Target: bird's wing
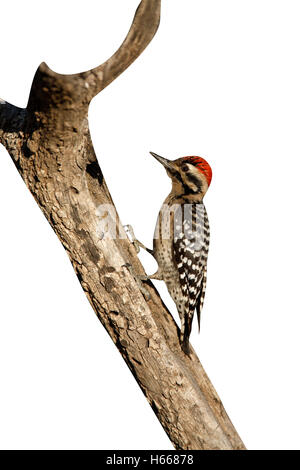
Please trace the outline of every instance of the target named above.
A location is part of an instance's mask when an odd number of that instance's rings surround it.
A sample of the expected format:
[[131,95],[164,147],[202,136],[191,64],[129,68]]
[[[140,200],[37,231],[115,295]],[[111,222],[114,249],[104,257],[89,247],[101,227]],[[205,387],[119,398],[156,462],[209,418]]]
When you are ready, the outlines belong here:
[[190,335],[193,317],[196,306],[198,320],[200,323],[200,314],[204,299],[206,280],[206,267],[208,248],[208,234],[206,227],[208,224],[206,212],[203,204],[184,204],[177,209],[174,214],[174,243],[173,247],[174,261],[177,266],[182,293],[185,305],[183,316],[185,337]]
[[203,270],[203,274],[201,279],[200,288],[198,299],[196,304],[196,308],[198,324],[198,332],[200,332],[200,329],[201,313],[204,301],[206,288],[206,284],[207,270],[206,265]]

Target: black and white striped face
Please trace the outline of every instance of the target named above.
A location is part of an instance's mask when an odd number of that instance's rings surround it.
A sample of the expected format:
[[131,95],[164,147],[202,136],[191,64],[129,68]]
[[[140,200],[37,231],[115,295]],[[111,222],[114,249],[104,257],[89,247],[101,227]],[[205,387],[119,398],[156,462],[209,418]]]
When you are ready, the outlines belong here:
[[184,157],[173,161],[168,160],[154,153],[150,152],[165,168],[169,177],[172,179],[173,186],[172,191],[175,196],[196,196],[202,198],[205,194],[208,188],[208,183],[207,178],[204,173],[201,172],[198,167],[198,162],[196,159],[193,163],[193,159],[188,160],[188,157]]

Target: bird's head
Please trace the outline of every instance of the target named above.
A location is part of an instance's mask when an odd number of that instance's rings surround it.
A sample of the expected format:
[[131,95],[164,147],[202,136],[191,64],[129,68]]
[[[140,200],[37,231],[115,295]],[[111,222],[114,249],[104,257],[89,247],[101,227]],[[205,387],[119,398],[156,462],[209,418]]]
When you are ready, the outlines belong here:
[[188,156],[176,159],[177,160],[169,160],[158,155],[152,152],[149,153],[160,162],[165,168],[169,177],[172,179],[173,186],[172,191],[175,196],[186,196],[192,198],[203,198],[211,182],[212,176],[212,171],[210,166],[204,158],[196,156]]

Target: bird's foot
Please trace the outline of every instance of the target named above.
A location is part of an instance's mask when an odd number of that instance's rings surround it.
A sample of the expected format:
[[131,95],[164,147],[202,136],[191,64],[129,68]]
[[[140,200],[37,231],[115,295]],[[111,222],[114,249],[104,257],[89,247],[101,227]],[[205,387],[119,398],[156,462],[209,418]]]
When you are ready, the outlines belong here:
[[131,225],[124,225],[125,232],[126,232],[129,239],[133,245],[137,253],[139,253],[141,248],[147,251],[151,254],[153,254],[153,250],[152,250],[148,248],[142,243],[137,239],[134,233],[133,229]]
[[134,278],[141,292],[144,296],[146,301],[149,301],[151,298],[151,296],[148,290],[148,289],[145,288],[142,282],[142,281],[146,281],[149,279],[148,276],[144,275],[140,275],[135,272],[131,264],[129,263],[127,263],[123,266],[126,267],[131,274]]
[[137,253],[139,253],[140,249],[140,245],[138,241],[135,236],[133,229],[131,225],[124,225],[124,228],[127,235],[130,241],[134,247]]

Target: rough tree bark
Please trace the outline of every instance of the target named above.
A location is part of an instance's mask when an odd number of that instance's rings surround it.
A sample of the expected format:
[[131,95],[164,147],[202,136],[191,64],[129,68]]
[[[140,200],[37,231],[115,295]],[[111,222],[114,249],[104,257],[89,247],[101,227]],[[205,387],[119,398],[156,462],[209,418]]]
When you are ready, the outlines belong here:
[[182,352],[179,344],[177,326],[151,283],[147,286],[152,298],[147,302],[125,264],[130,263],[137,272],[144,272],[130,242],[120,228],[120,238],[114,239],[108,231],[99,231],[99,223],[104,225],[97,209],[100,204],[112,204],[112,200],[95,155],[88,128],[88,109],[91,99],[111,82],[133,62],[150,42],[158,27],[160,18],[160,0],[142,0],[135,15],[131,28],[123,44],[111,58],[97,68],[79,74],[61,75],[54,72],[44,63],[40,65],[34,77],[27,108],[21,109],[0,100],[0,141],[6,148],[23,179],[66,250],[80,282],[96,314],[119,350],[176,449],[241,449],[245,448],[226,413],[220,400],[194,352],[189,359]]

